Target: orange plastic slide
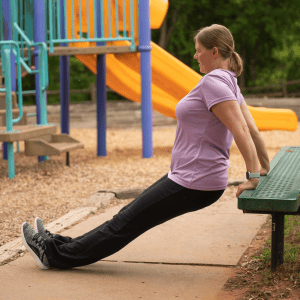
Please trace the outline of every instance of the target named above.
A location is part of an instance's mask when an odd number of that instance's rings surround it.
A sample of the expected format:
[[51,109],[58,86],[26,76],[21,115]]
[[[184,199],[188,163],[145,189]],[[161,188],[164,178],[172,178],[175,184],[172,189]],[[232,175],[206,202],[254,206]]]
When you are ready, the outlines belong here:
[[[189,93],[197,84],[202,76],[187,66],[151,41],[152,51],[152,97],[153,109],[167,116],[175,118],[175,108],[179,100]],[[140,53],[131,53],[129,54],[107,54],[107,85],[112,89],[127,99],[138,102],[141,101]],[[298,118],[294,111],[287,109],[256,108],[248,106],[257,126],[260,131],[273,130],[278,130],[295,131],[297,128]],[[151,5],[151,28],[159,28],[166,14],[167,9],[166,0],[150,0],[157,5]],[[92,71],[96,74],[96,55],[77,55],[76,57]],[[95,46],[95,43],[80,43],[80,47],[88,47]],[[130,44],[125,42],[114,42],[114,45],[119,45]],[[70,46],[78,47],[79,43],[75,43]]]

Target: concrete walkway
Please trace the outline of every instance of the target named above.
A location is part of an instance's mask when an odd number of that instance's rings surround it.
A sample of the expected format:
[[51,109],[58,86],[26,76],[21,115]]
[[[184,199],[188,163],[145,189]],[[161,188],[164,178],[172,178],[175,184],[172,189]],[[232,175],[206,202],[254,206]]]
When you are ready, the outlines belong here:
[[[23,256],[0,268],[0,276],[1,288],[0,299],[18,299],[26,300],[41,299],[45,300],[80,299],[126,300],[133,299],[201,299],[205,300],[220,299],[220,291],[225,283],[233,274],[232,268],[236,265],[266,219],[265,215],[243,214],[237,207],[237,198],[226,200],[222,200],[203,210],[183,215],[151,229],[136,239],[120,251],[94,264],[68,270],[60,270],[56,269],[42,270],[38,267],[28,252]],[[87,232],[113,217],[124,205],[120,205],[108,209],[103,213],[90,217],[62,233],[64,235],[75,237]],[[53,222],[46,227],[55,232],[54,225],[58,229],[60,225],[66,227],[60,220]],[[96,205],[94,200],[87,205]],[[98,209],[93,207],[88,209]]]

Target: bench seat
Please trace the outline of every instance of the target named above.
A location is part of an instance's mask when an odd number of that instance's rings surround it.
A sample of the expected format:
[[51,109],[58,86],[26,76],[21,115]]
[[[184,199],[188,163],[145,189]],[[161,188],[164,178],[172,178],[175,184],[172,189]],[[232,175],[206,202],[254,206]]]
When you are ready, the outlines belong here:
[[260,177],[259,184],[256,190],[245,190],[238,198],[238,208],[243,210],[271,212],[277,211],[282,212],[297,212],[300,205],[300,199],[299,195],[300,189],[300,147],[290,146],[286,146],[280,150],[270,163],[270,170],[267,176]]
[[300,199],[299,195],[300,191],[300,147],[294,146],[286,146],[280,150],[270,163],[270,169],[267,175],[260,177],[259,184],[255,190],[246,190],[242,192],[238,198],[238,208],[242,210],[245,213],[268,214],[272,214],[272,227],[271,250],[271,270],[275,272],[277,265],[284,263],[284,219],[285,215],[300,215]]

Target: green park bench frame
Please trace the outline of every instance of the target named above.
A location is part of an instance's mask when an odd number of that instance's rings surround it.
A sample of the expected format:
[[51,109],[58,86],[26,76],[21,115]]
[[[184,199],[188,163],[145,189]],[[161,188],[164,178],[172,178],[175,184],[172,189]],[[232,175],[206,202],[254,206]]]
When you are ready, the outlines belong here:
[[271,270],[275,271],[277,266],[284,262],[284,215],[300,215],[300,198],[299,194],[300,190],[300,147],[294,146],[286,146],[281,149],[272,160],[270,163],[270,169],[267,176],[261,176],[257,188],[254,190],[246,190],[242,192],[238,198],[238,208],[244,211],[244,213],[265,214],[272,214],[272,219],[271,255]]

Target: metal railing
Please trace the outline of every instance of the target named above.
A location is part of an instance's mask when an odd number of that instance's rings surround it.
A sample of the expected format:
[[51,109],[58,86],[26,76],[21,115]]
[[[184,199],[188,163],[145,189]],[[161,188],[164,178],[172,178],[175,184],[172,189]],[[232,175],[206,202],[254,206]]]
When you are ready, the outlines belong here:
[[18,78],[18,91],[22,91],[21,69],[21,65],[20,50],[19,46],[16,42],[12,41],[0,41],[1,57],[2,65],[2,69],[5,80],[5,88],[1,88],[0,91],[5,93],[6,118],[6,122],[7,132],[13,132],[13,124],[18,123],[22,119],[23,115],[23,100],[22,93],[19,94],[19,104],[18,102],[19,110],[19,115],[17,119],[13,119],[12,108],[12,96],[11,73],[11,66],[12,66],[11,62],[13,58],[12,52],[15,55],[16,59]]
[[[38,73],[40,76],[40,90],[42,93],[46,91],[48,87],[49,83],[48,70],[48,60],[46,44],[44,43],[32,43],[28,46],[37,46],[39,53],[39,70],[31,70],[26,63],[22,58],[20,54],[20,48],[18,44],[14,41],[0,41],[1,58],[2,64],[2,69],[5,80],[5,88],[0,88],[0,92],[6,92],[6,120],[7,132],[12,132],[12,128],[13,124],[18,123],[22,119],[23,115],[23,98],[21,69],[21,65],[25,68],[28,73]],[[12,58],[16,60],[17,71],[18,75],[18,92],[17,90],[18,97],[18,101],[19,115],[17,119],[13,119],[12,114],[12,100],[11,71],[12,63],[11,65]],[[46,101],[41,101],[41,114],[42,124],[46,124],[47,122],[45,115],[46,115]]]
[[134,0],[113,0],[113,4],[111,0],[46,0],[47,4],[48,13],[46,14],[47,18],[47,39],[50,48],[50,52],[54,52],[54,44],[60,43],[93,42],[99,42],[103,43],[117,41],[129,41],[131,44],[131,50],[135,52],[135,39],[134,35],[135,31],[134,18]]

